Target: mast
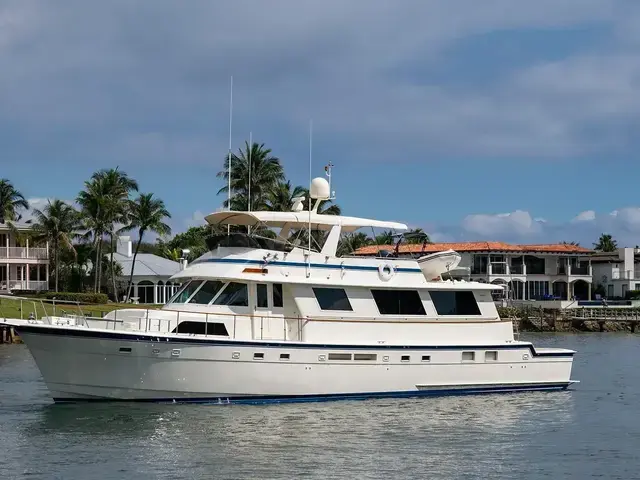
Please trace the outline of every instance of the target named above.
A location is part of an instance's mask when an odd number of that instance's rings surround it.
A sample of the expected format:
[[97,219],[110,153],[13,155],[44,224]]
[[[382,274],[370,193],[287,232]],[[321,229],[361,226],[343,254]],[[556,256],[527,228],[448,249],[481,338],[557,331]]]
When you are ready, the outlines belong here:
[[[232,172],[231,168],[232,164],[231,160],[232,150],[232,125],[233,103],[233,75],[230,78],[230,102],[229,125],[229,139],[228,162],[228,210],[231,211],[231,172]],[[230,225],[228,225],[228,236],[230,233]]]

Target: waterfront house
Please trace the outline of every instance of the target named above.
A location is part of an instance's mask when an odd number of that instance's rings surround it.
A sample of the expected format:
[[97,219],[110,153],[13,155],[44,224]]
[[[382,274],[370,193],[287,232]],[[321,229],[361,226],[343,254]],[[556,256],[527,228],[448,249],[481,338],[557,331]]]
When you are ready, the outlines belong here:
[[[591,300],[593,281],[591,259],[592,251],[580,246],[565,244],[522,245],[499,242],[464,242],[460,243],[401,244],[398,249],[398,256],[420,256],[452,249],[459,253],[462,259],[458,268],[451,273],[452,277],[490,283],[507,287],[503,291],[510,299],[522,301],[539,301],[560,302],[564,305],[575,300]],[[375,256],[381,251],[395,252],[395,245],[380,246],[374,245],[357,249],[355,255]]]
[[613,252],[597,252],[592,256],[594,283],[603,287],[607,298],[612,298],[625,297],[628,291],[640,290],[640,248],[620,248]]
[[120,236],[117,241],[117,247],[113,258],[122,268],[122,275],[119,281],[125,288],[128,284],[132,266],[134,267],[132,300],[136,303],[153,304],[161,304],[166,302],[177,290],[180,284],[169,281],[170,277],[177,273],[181,270],[181,263],[149,253],[138,253],[136,259],[135,266],[133,266],[133,246],[130,236]]
[[28,234],[31,230],[31,226],[27,224],[14,224],[13,228],[4,223],[0,223],[0,292],[5,293],[18,290],[29,290],[36,291],[49,290],[49,251],[48,244],[36,245],[30,240]]

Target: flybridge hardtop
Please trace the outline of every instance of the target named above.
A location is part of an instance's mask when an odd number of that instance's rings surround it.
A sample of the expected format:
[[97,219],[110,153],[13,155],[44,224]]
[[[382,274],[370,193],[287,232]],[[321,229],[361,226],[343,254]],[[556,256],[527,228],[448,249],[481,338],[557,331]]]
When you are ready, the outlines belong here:
[[292,212],[254,211],[250,212],[242,211],[222,211],[213,213],[205,217],[206,221],[212,225],[264,226],[280,228],[308,228],[311,223],[311,230],[329,230],[335,226],[339,226],[343,232],[352,232],[364,227],[380,228],[401,231],[409,230],[407,225],[401,223],[345,216],[320,214],[312,211],[310,215],[308,211]]

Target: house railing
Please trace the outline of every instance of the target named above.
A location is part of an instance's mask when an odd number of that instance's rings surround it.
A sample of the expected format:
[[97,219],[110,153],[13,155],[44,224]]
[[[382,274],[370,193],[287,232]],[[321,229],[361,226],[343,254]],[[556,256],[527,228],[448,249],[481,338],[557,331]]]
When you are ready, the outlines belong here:
[[48,281],[36,281],[16,280],[0,280],[0,291],[26,290],[41,291],[48,289]]
[[15,247],[0,247],[0,259],[48,259],[48,250],[45,248],[37,248]]

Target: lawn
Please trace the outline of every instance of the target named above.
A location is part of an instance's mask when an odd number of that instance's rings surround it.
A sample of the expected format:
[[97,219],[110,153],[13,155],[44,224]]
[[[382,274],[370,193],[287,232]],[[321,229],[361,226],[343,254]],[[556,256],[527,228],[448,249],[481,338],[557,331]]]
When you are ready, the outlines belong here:
[[41,302],[38,300],[31,301],[15,299],[0,298],[0,319],[7,318],[28,318],[30,313],[34,313],[37,318],[41,318],[46,311],[46,315],[79,314],[95,317],[101,317],[113,310],[126,308],[157,309],[162,305],[140,305],[120,303],[78,305],[74,304],[58,303],[55,306],[51,303]]

